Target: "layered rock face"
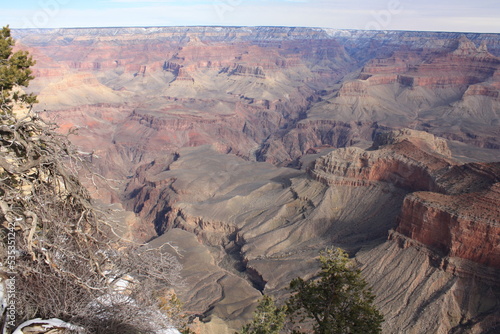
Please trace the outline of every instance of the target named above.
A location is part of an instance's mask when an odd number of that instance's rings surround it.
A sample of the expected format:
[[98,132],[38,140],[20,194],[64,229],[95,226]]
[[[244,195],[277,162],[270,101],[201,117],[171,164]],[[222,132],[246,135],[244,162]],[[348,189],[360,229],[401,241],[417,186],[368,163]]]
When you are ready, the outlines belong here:
[[[61,119],[80,128],[80,133],[93,132],[92,137],[99,136],[99,132],[112,132],[112,140],[107,136],[100,139],[108,144],[104,155],[111,159],[100,164],[104,170],[110,161],[122,161],[115,166],[123,169],[117,172],[123,175],[132,172],[138,162],[147,161],[161,152],[169,153],[181,148],[214,143],[220,152],[231,152],[251,159],[261,143],[273,133],[299,118],[310,105],[318,87],[323,87],[337,81],[357,65],[340,44],[322,31],[294,29],[270,29],[216,28],[174,28],[138,29],[86,29],[17,31],[18,47],[30,50],[40,61],[35,69],[37,78],[31,87],[39,96],[39,108],[49,110],[51,117]],[[94,110],[86,121],[86,114],[77,112],[83,108]],[[86,146],[85,139],[74,137],[76,143]],[[126,150],[128,159],[121,158]],[[110,112],[110,108],[121,112]]]
[[[389,57],[370,59],[352,79],[343,80],[339,87],[323,97],[307,111],[307,117],[299,122],[284,135],[280,134],[274,138],[262,149],[262,155],[271,162],[276,154],[288,161],[300,156],[312,147],[324,145],[339,147],[360,143],[373,138],[373,132],[367,131],[376,127],[387,127],[394,128],[409,127],[427,131],[443,137],[481,147],[498,149],[498,123],[500,106],[498,102],[498,74],[500,63],[500,58],[489,53],[485,43],[477,46],[463,35],[458,40],[450,41],[446,47],[436,48],[430,47],[418,50],[408,50],[394,49]],[[326,123],[335,135],[324,135],[317,125]],[[348,134],[340,134],[345,131],[346,125],[349,129]],[[340,135],[345,141],[335,140]],[[342,127],[337,126],[339,120],[342,120]],[[315,138],[305,142],[303,138]]]
[[[126,189],[128,207],[145,220],[154,222],[158,233],[162,234],[182,250],[182,243],[175,243],[174,235],[181,229],[197,239],[210,250],[212,268],[219,277],[240,277],[236,280],[196,281],[193,269],[186,269],[186,274],[191,280],[192,287],[185,295],[187,306],[204,321],[222,319],[231,327],[237,329],[244,319],[248,319],[247,306],[261,292],[281,298],[286,292],[286,285],[296,276],[309,277],[313,274],[319,249],[332,244],[341,246],[352,252],[363,267],[363,271],[378,295],[377,304],[387,316],[383,332],[465,332],[472,328],[492,328],[498,324],[499,314],[495,309],[500,297],[487,291],[498,289],[498,185],[499,164],[457,164],[450,156],[445,141],[423,132],[405,129],[398,131],[379,133],[373,147],[367,150],[353,147],[340,149],[312,159],[310,165],[305,158],[303,170],[277,168],[265,163],[250,162],[218,153],[207,147],[180,150],[178,154],[141,167]],[[241,285],[242,292],[249,288],[252,293],[231,297],[232,313],[227,312],[229,300],[224,292]],[[196,291],[207,288],[211,291],[216,287],[218,292],[209,297]],[[474,286],[473,297],[462,290],[470,284]],[[450,307],[449,314],[440,314],[442,307]],[[439,314],[440,321],[432,320]]]
[[328,184],[335,184],[339,182],[347,182],[352,179],[352,185],[361,185],[379,182],[385,182],[410,191],[424,190],[437,191],[443,191],[442,187],[436,182],[434,173],[449,166],[448,159],[451,153],[442,139],[437,139],[430,134],[407,129],[378,134],[373,146],[376,150],[365,150],[355,147],[339,149],[316,160],[311,171],[312,176],[316,179]]
[[[374,288],[374,292],[377,296],[377,305],[385,316],[384,333],[496,333],[500,322],[498,307],[498,271],[475,263],[456,258],[449,258],[445,261],[438,255],[421,244],[394,232],[390,240],[377,247],[360,251],[356,258],[363,265],[363,272],[368,281]],[[461,268],[462,270],[452,270],[448,268]]]
[[[120,155],[122,143],[130,148],[130,141],[120,142],[121,138],[140,135],[144,140],[130,150],[143,151],[145,141],[151,152],[171,152],[181,147],[216,143],[222,151],[283,165],[296,162],[301,155],[317,148],[362,145],[372,141],[376,129],[409,127],[423,130],[476,147],[498,148],[498,73],[500,48],[497,35],[405,32],[390,32],[375,34],[371,32],[294,28],[261,28],[173,27],[168,28],[49,29],[45,30],[20,30],[14,32],[19,47],[29,49],[39,61],[34,71],[37,77],[31,88],[39,94],[40,108],[59,112],[55,117],[71,120],[75,108],[88,107],[94,109],[111,105],[128,113],[117,116],[121,123],[103,115],[108,111],[103,109],[99,122],[104,128],[114,127],[119,134],[108,155]],[[124,162],[122,174],[129,174],[137,165]],[[467,150],[467,157],[475,153],[479,160],[492,153],[481,155],[478,150]],[[132,125],[145,130],[129,134]],[[146,122],[155,123],[154,127],[145,129]],[[221,129],[207,129],[221,124]],[[178,128],[179,123],[188,124]]]
[[[498,247],[499,241],[499,227],[495,220],[499,214],[497,204],[495,200],[498,196],[498,185],[488,192],[466,196],[451,196],[431,194],[416,194],[406,199],[403,205],[402,218],[397,230],[398,232],[424,244],[435,250],[439,253],[447,256],[458,257],[496,268],[500,267]],[[478,216],[477,212],[486,212]]]
[[[389,333],[397,332],[414,333],[432,332],[455,333],[495,333],[500,325],[498,278],[500,274],[499,257],[499,223],[498,164],[455,166],[445,172],[466,177],[456,183],[461,183],[460,189],[448,189],[448,194],[429,192],[417,192],[407,195],[403,203],[395,231],[391,232],[388,241],[375,248],[359,252],[357,258],[363,265],[365,275],[377,294],[378,304],[386,318],[385,330]],[[400,282],[396,287],[394,281]]]
[[[461,333],[494,333],[500,324],[500,315],[498,311],[498,276],[500,272],[499,262],[500,226],[499,196],[498,192],[500,169],[500,163],[458,165],[441,160],[441,168],[435,162],[430,165],[438,168],[426,168],[433,182],[432,186],[408,194],[403,201],[394,231],[389,232],[389,240],[376,248],[359,251],[357,258],[363,265],[365,275],[374,287],[379,306],[386,316],[385,332],[421,333],[426,332]],[[417,159],[425,164],[431,160]],[[392,285],[393,281],[401,282],[396,286]]]
[[122,236],[164,245],[182,260],[188,288],[180,293],[188,311],[197,319],[200,333],[218,333],[236,331],[250,316],[262,292],[283,299],[289,281],[298,276],[312,278],[317,268],[318,251],[332,245],[344,247],[356,258],[377,295],[376,302],[385,315],[384,333],[489,333],[499,326],[499,174],[499,140],[500,39],[498,35],[438,33],[342,31],[300,28],[175,27],[169,28],[135,28],[32,30],[15,31],[18,47],[28,49],[38,60],[32,90],[39,94],[41,116],[57,122],[65,134],[72,127],[78,131],[70,138],[104,178],[86,179],[94,196],[121,209],[113,220],[126,222],[118,229]]
[[500,253],[498,248],[500,237],[498,219],[500,213],[498,205],[499,191],[498,175],[500,166],[496,164],[491,166],[480,166],[484,169],[491,172],[490,176],[494,184],[483,190],[450,195],[446,194],[426,193],[418,192],[405,199],[397,232],[426,245],[443,256],[457,257],[495,268],[500,269]]

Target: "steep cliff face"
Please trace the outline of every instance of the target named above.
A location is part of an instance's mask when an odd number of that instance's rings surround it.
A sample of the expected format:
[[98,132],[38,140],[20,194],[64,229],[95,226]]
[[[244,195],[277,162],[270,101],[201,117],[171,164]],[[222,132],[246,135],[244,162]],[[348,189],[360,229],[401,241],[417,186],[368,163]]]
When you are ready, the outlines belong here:
[[[407,155],[411,156],[420,154],[417,152],[422,151],[426,153],[428,157],[424,163],[430,164],[435,170],[434,162],[433,164],[429,159],[434,161],[441,160],[445,160],[452,157],[452,153],[449,148],[447,143],[444,139],[422,131],[417,131],[409,129],[399,129],[401,130],[385,131],[378,131],[374,137],[373,148],[376,149],[386,145],[393,145],[405,142],[410,143],[418,148],[414,149],[401,147],[398,151],[402,151]],[[414,156],[416,161],[422,158],[418,156]]]
[[376,303],[386,318],[382,328],[384,333],[496,333],[500,325],[500,313],[498,309],[500,298],[498,291],[498,276],[500,272],[496,269],[454,257],[444,258],[430,250],[424,245],[393,231],[388,241],[374,248],[368,248],[359,252],[356,258],[362,266],[364,275],[372,286],[377,297]]
[[[496,163],[489,164],[471,164],[449,168],[442,172],[437,179],[437,183],[445,190],[441,193],[429,192],[417,192],[405,198],[396,231],[403,235],[424,245],[443,256],[464,259],[496,269],[500,268],[498,245],[500,241],[499,236],[499,221],[500,213],[498,205],[499,198],[500,164]],[[463,268],[452,268],[451,270],[468,270]]]
[[335,148],[351,146],[359,143],[363,144],[370,143],[379,125],[370,122],[347,122],[331,120],[325,120],[305,119],[300,121],[290,129],[286,128],[272,135],[262,144],[257,153],[258,160],[270,162],[277,165],[285,165],[294,162],[305,153],[310,153],[329,148]]
[[[313,177],[330,185],[351,180],[353,185],[360,184],[369,184],[375,182],[386,182],[411,191],[423,190],[440,191],[440,187],[436,183],[432,174],[437,170],[449,166],[446,162],[435,158],[422,152],[415,146],[407,142],[403,142],[394,148],[369,151],[353,147],[336,150],[329,154],[316,160],[311,172]],[[409,152],[418,154],[404,154]],[[431,160],[431,164],[426,164]]]
[[500,324],[500,314],[497,309],[500,301],[498,276],[500,272],[499,259],[500,229],[499,163],[483,164],[451,165],[440,169],[428,169],[437,187],[435,191],[416,191],[407,195],[402,205],[395,231],[390,233],[388,241],[374,249],[367,249],[358,253],[357,258],[363,265],[365,275],[375,288],[378,304],[386,316],[385,331],[391,333],[395,332],[416,333],[431,332],[454,333],[494,333]]
[[499,222],[500,212],[498,207],[499,189],[500,184],[496,183],[489,189],[484,191],[457,195],[447,195],[431,193],[416,193],[406,198],[402,208],[399,225],[396,231],[427,246],[443,256],[457,257],[485,265],[494,268],[500,269],[500,252],[498,248],[500,241],[500,230]]
[[316,160],[311,168],[311,175],[315,178],[334,185],[337,180],[346,180],[351,179],[355,183],[386,182],[411,191],[425,190],[432,191],[445,191],[435,180],[435,174],[450,166],[452,160],[449,159],[451,154],[445,141],[423,132],[406,129],[395,131],[382,131],[377,133],[372,147],[369,151],[355,147],[350,147],[336,150]]
[[385,315],[384,332],[425,333],[493,333],[500,324],[500,315],[498,308],[500,297],[498,291],[500,228],[499,163],[458,165],[448,158],[449,150],[441,139],[413,131],[404,130],[382,133],[378,136],[375,145],[378,150],[366,151],[356,148],[339,149],[317,159],[310,171],[312,177],[333,187],[347,184],[353,187],[368,187],[382,181],[402,188],[409,192],[402,203],[395,230],[389,233],[388,241],[376,247],[369,246],[357,253],[356,258],[362,266],[365,276],[372,285],[377,296],[377,304]]

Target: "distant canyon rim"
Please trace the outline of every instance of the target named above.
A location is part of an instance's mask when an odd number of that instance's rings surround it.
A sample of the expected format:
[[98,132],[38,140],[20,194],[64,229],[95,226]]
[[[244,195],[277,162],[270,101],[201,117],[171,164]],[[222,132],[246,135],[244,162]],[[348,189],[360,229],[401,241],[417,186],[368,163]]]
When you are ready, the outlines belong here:
[[346,30],[276,27],[152,27],[142,28],[32,29],[13,30],[18,48],[28,50],[37,61],[30,90],[38,95],[39,102],[34,108],[43,118],[57,122],[62,133],[77,129],[70,139],[103,178],[85,182],[101,205],[112,208],[118,231],[125,238],[157,245],[168,243],[179,248],[187,288],[178,292],[200,333],[232,333],[251,318],[253,309],[264,292],[280,300],[286,296],[288,283],[295,277],[311,278],[317,269],[318,251],[332,245],[345,248],[358,263],[377,296],[376,303],[384,315],[383,333],[498,333],[500,326],[500,34]]

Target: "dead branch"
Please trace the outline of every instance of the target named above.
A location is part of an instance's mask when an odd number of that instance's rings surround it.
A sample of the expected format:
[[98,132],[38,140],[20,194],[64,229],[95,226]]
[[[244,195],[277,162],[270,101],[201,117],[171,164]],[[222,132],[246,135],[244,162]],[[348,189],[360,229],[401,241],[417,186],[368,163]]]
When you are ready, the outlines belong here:
[[[82,186],[76,174],[67,168],[68,164],[84,167],[84,161],[73,149],[66,137],[56,133],[53,126],[31,113],[20,119],[10,112],[3,112],[0,119],[0,221],[6,222],[0,230],[0,234],[5,241],[11,228],[15,228],[16,266],[16,278],[18,323],[35,317],[46,318],[58,318],[87,328],[90,333],[106,332],[98,328],[123,325],[136,326],[139,322],[143,333],[166,326],[166,320],[158,314],[156,291],[182,283],[180,264],[174,256],[160,250],[149,250],[116,238],[110,239],[114,232],[101,211],[95,208],[88,191]],[[124,302],[113,288],[112,282],[125,277],[131,277],[129,296],[135,303]],[[0,254],[0,262],[5,262],[7,254]],[[137,315],[145,317],[138,322]]]

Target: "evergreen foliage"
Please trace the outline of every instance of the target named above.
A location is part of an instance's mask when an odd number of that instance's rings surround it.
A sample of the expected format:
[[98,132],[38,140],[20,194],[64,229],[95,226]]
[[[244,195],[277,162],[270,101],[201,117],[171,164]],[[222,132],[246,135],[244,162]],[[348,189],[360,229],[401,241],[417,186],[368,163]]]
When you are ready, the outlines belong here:
[[31,105],[36,102],[36,97],[31,94],[27,94],[19,92],[15,88],[20,86],[27,87],[30,81],[34,78],[30,67],[36,64],[27,51],[18,51],[13,54],[13,48],[15,41],[11,36],[11,31],[7,25],[0,32],[0,98],[2,111],[12,112],[12,102],[21,103],[27,105]]
[[361,275],[360,270],[354,267],[354,263],[349,259],[347,253],[339,248],[329,248],[322,252],[320,256],[321,270],[317,279],[306,281],[300,278],[295,279],[289,284],[292,295],[287,304],[289,312],[300,323],[312,318],[314,333],[319,334],[376,334],[381,333],[381,325],[383,318],[377,309],[373,306],[374,296]]
[[[361,276],[361,272],[349,258],[346,252],[339,248],[328,248],[320,253],[321,270],[316,278],[306,281],[301,278],[294,279],[290,284],[291,295],[284,306],[278,307],[270,297],[264,296],[255,310],[253,321],[243,327],[240,334],[276,334],[286,332],[301,334],[305,329],[307,333],[324,334],[380,334],[383,317],[373,304],[375,298],[367,284]],[[285,324],[286,316],[290,317],[290,322]]]
[[263,296],[258,305],[254,313],[253,321],[243,327],[240,334],[279,334],[284,326],[286,314],[286,308],[276,306],[273,299],[269,296]]

